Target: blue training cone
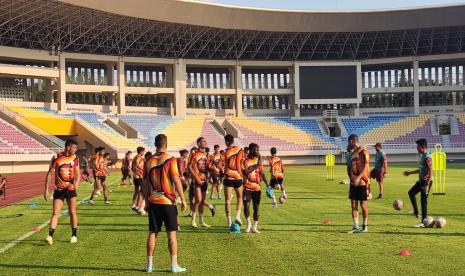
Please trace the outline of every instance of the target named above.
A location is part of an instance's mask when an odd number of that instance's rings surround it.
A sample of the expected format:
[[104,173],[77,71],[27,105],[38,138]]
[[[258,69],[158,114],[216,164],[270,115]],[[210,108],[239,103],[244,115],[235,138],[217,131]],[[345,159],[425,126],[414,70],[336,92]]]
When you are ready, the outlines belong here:
[[230,229],[230,233],[235,234],[240,234],[241,232],[240,226],[238,222],[236,221],[234,221],[231,225]]

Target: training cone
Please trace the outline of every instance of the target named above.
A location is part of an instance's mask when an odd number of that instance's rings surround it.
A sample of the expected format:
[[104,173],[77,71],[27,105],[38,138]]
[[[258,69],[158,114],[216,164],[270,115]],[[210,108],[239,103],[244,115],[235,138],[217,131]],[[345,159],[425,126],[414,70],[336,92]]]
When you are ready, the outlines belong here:
[[40,232],[41,229],[39,227],[35,227],[31,230],[34,232]]
[[332,224],[332,220],[330,219],[325,219],[323,223],[325,225],[331,225]]
[[403,250],[400,250],[399,255],[402,256],[409,256],[411,255],[409,250],[405,249],[401,249]]

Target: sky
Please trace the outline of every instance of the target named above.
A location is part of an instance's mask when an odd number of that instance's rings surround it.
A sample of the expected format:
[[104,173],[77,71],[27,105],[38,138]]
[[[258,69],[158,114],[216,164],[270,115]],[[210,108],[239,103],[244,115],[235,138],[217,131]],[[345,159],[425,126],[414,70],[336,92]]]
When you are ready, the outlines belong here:
[[458,4],[465,4],[465,0],[384,0],[196,0],[201,1],[223,4],[239,6],[279,9],[302,10],[352,10],[375,9],[386,9],[405,8],[412,7],[445,5]]

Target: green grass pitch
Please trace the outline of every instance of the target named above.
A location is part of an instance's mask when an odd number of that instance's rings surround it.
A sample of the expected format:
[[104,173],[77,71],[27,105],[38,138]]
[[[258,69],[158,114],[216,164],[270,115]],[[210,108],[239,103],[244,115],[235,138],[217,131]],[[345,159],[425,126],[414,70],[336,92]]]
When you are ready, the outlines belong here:
[[[311,166],[287,167],[285,181],[290,199],[276,209],[272,209],[270,200],[262,196],[260,227],[262,234],[229,234],[225,226],[226,221],[222,201],[212,200],[217,206],[219,211],[213,219],[207,212],[206,222],[213,226],[209,229],[201,228],[197,230],[191,228],[185,212],[180,215],[182,231],[178,233],[179,245],[179,263],[189,269],[187,274],[198,275],[303,275],[320,274],[343,275],[384,275],[388,274],[415,275],[435,274],[452,275],[465,275],[465,171],[462,165],[450,165],[447,174],[447,196],[430,196],[429,209],[432,216],[444,216],[447,220],[447,227],[442,229],[416,229],[411,227],[419,221],[407,213],[412,209],[406,193],[416,180],[416,176],[404,177],[402,171],[415,168],[414,164],[396,165],[392,164],[385,182],[385,199],[369,201],[369,232],[351,235],[346,233],[352,226],[348,196],[348,185],[339,184],[340,180],[345,179],[345,167],[337,165],[335,181],[326,181],[324,166]],[[147,218],[133,214],[130,209],[131,188],[118,188],[120,174],[116,173],[109,177],[112,206],[105,206],[101,197],[97,198],[95,207],[82,204],[78,207],[79,223],[77,244],[69,244],[70,233],[69,218],[63,215],[55,234],[55,244],[49,247],[44,241],[48,226],[0,255],[0,275],[51,275],[136,274],[143,273],[146,264],[145,245],[147,230]],[[0,209],[0,249],[49,219],[52,207],[39,197],[16,205]],[[169,258],[166,242],[166,234],[162,232],[159,236],[159,241],[155,257],[155,274],[165,275],[169,268]],[[398,197],[406,203],[403,211],[394,211],[392,203]],[[88,197],[91,186],[84,183],[78,193],[80,199]],[[399,249],[411,250],[411,257],[398,256]],[[333,225],[323,225],[324,219],[332,219]],[[378,188],[374,182],[372,195],[377,196]],[[27,206],[34,202],[40,204],[32,209]],[[19,217],[8,217],[15,214],[24,214]]]

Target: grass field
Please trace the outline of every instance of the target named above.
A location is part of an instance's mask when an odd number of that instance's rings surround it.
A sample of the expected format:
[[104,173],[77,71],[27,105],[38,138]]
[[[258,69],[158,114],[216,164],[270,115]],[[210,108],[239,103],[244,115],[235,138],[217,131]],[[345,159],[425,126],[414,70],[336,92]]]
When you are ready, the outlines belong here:
[[[416,180],[416,176],[405,177],[400,174],[404,169],[414,169],[414,164],[404,165],[392,165],[386,178],[385,199],[370,201],[369,232],[351,235],[346,233],[352,226],[348,198],[348,185],[337,184],[345,175],[345,168],[341,166],[336,167],[336,181],[326,181],[323,166],[287,167],[285,181],[289,195],[289,201],[272,210],[270,201],[262,196],[260,229],[262,234],[229,234],[225,226],[223,201],[213,200],[220,212],[213,218],[207,215],[206,220],[213,228],[195,230],[188,226],[189,220],[183,212],[181,219],[182,230],[179,234],[179,263],[188,268],[188,274],[197,275],[264,275],[328,274],[349,275],[381,275],[399,273],[403,275],[441,274],[446,275],[465,275],[465,171],[461,165],[449,165],[447,196],[430,196],[429,208],[431,216],[443,216],[447,218],[447,227],[443,229],[416,229],[411,226],[419,221],[407,213],[412,208],[408,200],[407,191]],[[49,247],[44,241],[48,226],[0,255],[0,275],[83,275],[110,273],[115,274],[132,274],[143,273],[145,266],[145,242],[147,230],[147,218],[135,215],[130,210],[131,188],[117,188],[119,174],[114,174],[108,179],[112,184],[111,206],[104,206],[101,198],[97,198],[95,207],[82,204],[78,207],[79,220],[78,244],[69,244],[70,232],[69,217],[63,216],[55,234],[55,244]],[[0,248],[50,219],[51,206],[39,198],[0,209]],[[169,270],[169,258],[166,245],[166,236],[163,232],[160,237],[155,259],[156,273],[163,273]],[[406,208],[400,212],[392,209],[392,201],[396,198],[403,198]],[[87,198],[91,186],[84,183],[79,192],[79,199]],[[397,256],[399,249],[409,249],[412,255],[408,257]],[[328,218],[334,222],[326,227],[322,222]],[[27,206],[34,202],[40,204],[32,209]],[[373,195],[377,195],[377,186],[373,185]],[[15,218],[7,218],[15,214],[24,214]]]

